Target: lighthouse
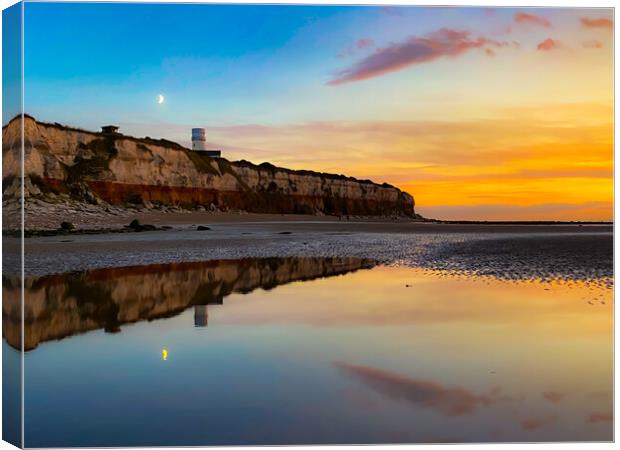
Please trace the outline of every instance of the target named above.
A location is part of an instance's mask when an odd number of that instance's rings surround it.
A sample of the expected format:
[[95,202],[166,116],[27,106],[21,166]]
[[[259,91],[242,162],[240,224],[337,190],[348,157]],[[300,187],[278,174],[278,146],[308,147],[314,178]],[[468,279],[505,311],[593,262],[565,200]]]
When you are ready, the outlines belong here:
[[192,150],[197,151],[203,151],[207,150],[206,145],[206,128],[192,128]]
[[203,152],[208,156],[218,158],[216,157],[221,157],[221,150],[207,149],[206,128],[192,128],[191,132],[192,140],[192,151]]

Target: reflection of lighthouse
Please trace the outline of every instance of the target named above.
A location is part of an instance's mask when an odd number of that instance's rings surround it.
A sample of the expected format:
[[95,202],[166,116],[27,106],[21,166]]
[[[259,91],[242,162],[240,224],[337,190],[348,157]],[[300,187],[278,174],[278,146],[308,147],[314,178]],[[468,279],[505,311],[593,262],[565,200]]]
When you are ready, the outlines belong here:
[[207,305],[195,305],[194,314],[194,323],[195,327],[206,327],[208,324],[208,309]]

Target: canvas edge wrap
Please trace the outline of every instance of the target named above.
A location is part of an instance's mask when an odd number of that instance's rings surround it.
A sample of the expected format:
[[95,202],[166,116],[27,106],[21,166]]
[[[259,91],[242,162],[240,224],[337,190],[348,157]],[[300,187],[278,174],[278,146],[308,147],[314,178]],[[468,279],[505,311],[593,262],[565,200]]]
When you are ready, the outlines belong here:
[[[3,324],[10,320],[19,324],[22,336],[22,351],[14,350],[3,342],[2,353],[2,372],[3,376],[2,393],[2,405],[2,440],[19,447],[23,447],[23,329],[23,220],[24,216],[23,205],[23,54],[23,20],[24,6],[22,1],[2,10],[2,52],[3,132],[9,121],[17,119],[21,121],[21,132],[17,140],[13,142],[3,139],[3,156],[7,148],[18,147],[21,158],[21,164],[10,168],[3,166],[3,184],[10,182],[19,184],[20,200],[21,207],[17,212],[3,211],[3,244],[2,261],[3,289],[8,284],[16,286],[19,299],[17,308],[7,309],[8,301],[3,302]],[[22,234],[17,238],[7,236],[4,231],[15,226],[16,223]]]

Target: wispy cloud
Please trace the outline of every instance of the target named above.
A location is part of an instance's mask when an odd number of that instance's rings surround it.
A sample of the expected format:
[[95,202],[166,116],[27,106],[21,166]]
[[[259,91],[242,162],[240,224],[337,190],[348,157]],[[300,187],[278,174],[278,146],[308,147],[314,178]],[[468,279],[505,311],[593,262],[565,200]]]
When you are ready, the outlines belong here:
[[359,51],[365,49],[373,47],[375,43],[372,39],[366,38],[361,38],[357,40],[353,44],[348,46],[337,55],[340,58],[342,58],[353,55]]
[[586,41],[582,42],[582,46],[585,48],[598,49],[603,48],[603,43],[600,41],[596,40],[592,40],[590,41]]
[[384,14],[392,16],[399,16],[399,17],[404,15],[404,7],[390,6],[384,6],[379,8],[379,11]]
[[364,80],[400,70],[407,67],[433,61],[443,57],[456,57],[472,49],[508,46],[507,42],[481,37],[473,38],[469,31],[462,31],[445,28],[441,28],[422,37],[413,36],[401,43],[395,43],[385,47],[377,49],[374,53],[362,59],[350,67],[338,72],[334,78],[327,83],[333,86],[351,82]]
[[361,38],[356,41],[356,47],[359,48],[364,48],[374,46],[374,41],[371,39],[365,38]]
[[547,391],[543,393],[543,398],[548,401],[552,403],[557,403],[561,402],[564,397],[563,394],[553,391]]
[[536,15],[532,14],[519,12],[514,14],[513,19],[516,23],[520,23],[531,24],[547,28],[551,28],[551,22],[547,19],[541,16]]
[[[486,204],[455,206],[445,205],[430,205],[422,204],[416,207],[416,211],[427,217],[435,217],[449,219],[476,220],[483,217],[489,220],[521,220],[525,218],[529,220],[575,220],[575,218],[585,218],[585,220],[608,220],[613,217],[613,202],[590,202],[579,204],[561,204],[551,203],[522,206],[511,204]],[[415,195],[417,190],[411,190]]]
[[[232,160],[245,159],[258,163],[267,161],[279,166],[351,175],[396,185],[414,195],[420,212],[425,216],[449,219],[578,219],[609,219],[613,217],[613,104],[563,102],[496,109],[492,118],[439,120],[329,121],[286,123],[244,123],[208,126],[209,145],[223,150],[225,157]],[[121,129],[129,135],[162,137],[189,145],[189,130],[194,123],[138,123],[120,122]],[[588,150],[585,160],[584,149]]]
[[557,416],[549,415],[544,417],[538,418],[531,418],[525,419],[521,421],[521,428],[526,431],[532,431],[554,423],[557,419]]
[[545,51],[549,51],[557,49],[561,47],[560,42],[551,38],[548,38],[538,44],[537,46],[537,50]]
[[605,18],[594,19],[586,17],[581,17],[580,21],[583,27],[590,28],[602,28],[613,29],[613,21],[609,19]]
[[588,418],[588,422],[592,423],[605,422],[611,422],[613,419],[613,415],[610,413],[592,413]]

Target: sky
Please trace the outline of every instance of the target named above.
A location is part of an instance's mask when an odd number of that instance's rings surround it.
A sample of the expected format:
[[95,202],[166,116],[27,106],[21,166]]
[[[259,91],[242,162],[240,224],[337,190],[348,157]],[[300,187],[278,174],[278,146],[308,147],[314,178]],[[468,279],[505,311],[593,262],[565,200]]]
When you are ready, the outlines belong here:
[[612,9],[250,5],[126,4],[32,3],[25,4],[24,111],[40,119],[94,130],[108,123],[119,125],[125,134],[165,138],[190,145],[190,127],[207,127],[209,147],[222,149],[225,158],[344,174],[397,186],[415,196],[417,212],[427,217],[449,219],[520,220],[610,220],[613,215],[613,17]]

